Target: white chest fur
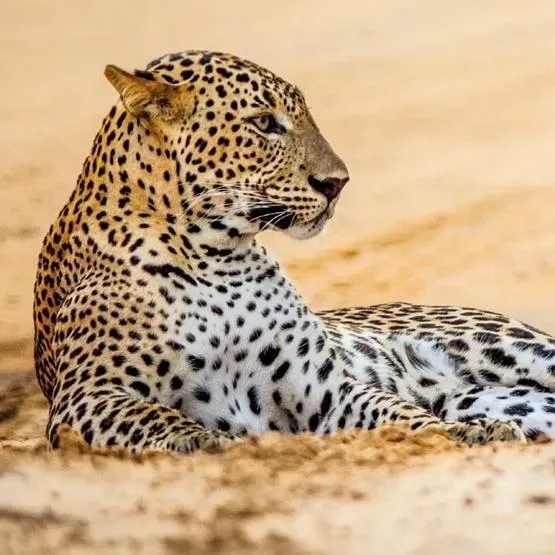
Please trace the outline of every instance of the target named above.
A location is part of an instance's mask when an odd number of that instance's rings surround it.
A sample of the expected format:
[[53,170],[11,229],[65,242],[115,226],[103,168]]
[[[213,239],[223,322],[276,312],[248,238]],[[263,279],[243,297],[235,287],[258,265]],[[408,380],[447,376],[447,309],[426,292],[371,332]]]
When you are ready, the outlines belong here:
[[220,275],[219,280],[191,287],[167,289],[167,295],[174,301],[166,308],[167,344],[172,354],[170,379],[160,380],[160,399],[209,427],[235,431],[249,430],[262,432],[272,428],[294,431],[307,428],[308,417],[319,409],[319,397],[313,390],[315,373],[328,360],[322,323],[308,308],[300,296],[271,260],[258,266],[255,272],[244,271],[240,278]]

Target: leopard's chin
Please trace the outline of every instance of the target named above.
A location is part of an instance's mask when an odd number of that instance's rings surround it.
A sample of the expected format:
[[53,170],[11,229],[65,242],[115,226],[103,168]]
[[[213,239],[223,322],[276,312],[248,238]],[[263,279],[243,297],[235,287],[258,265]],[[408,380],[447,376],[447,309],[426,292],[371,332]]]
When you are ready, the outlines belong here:
[[303,240],[312,238],[322,232],[331,216],[328,209],[315,218],[305,223],[297,223],[284,230],[286,234],[296,239]]

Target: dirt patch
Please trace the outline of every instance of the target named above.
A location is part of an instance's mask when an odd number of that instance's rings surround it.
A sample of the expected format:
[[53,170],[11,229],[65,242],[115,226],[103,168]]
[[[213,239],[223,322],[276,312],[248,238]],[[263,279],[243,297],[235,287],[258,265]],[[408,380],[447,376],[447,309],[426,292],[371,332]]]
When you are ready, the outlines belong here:
[[[453,546],[476,547],[476,539],[494,532],[491,554],[505,544],[501,529],[514,534],[509,525],[515,517],[531,520],[532,541],[554,513],[550,488],[555,487],[553,467],[555,448],[551,445],[523,447],[519,445],[473,449],[458,446],[439,433],[413,434],[398,428],[388,427],[369,433],[355,431],[324,438],[311,436],[285,437],[275,434],[249,439],[218,454],[199,454],[188,457],[152,452],[133,457],[122,451],[92,450],[73,432],[63,433],[62,448],[52,453],[44,441],[0,442],[0,536],[9,553],[92,552],[134,553],[138,547],[146,553],[290,553],[294,554],[347,552],[366,553],[369,540],[383,546],[393,541],[390,553],[405,553],[406,545],[441,545],[451,554]],[[549,525],[542,533],[554,536]],[[523,553],[515,549],[503,553]]]
[[45,431],[48,404],[39,387],[34,372],[18,372],[16,373],[0,373],[0,440],[10,439],[15,440],[21,440],[40,437]]

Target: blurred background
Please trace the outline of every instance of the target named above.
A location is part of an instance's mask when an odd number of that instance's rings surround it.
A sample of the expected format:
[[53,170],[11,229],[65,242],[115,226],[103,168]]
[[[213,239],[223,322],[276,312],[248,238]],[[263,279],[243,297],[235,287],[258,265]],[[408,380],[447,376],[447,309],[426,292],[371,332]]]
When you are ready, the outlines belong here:
[[67,199],[101,121],[116,97],[101,73],[108,62],[130,69],[140,68],[159,54],[195,48],[228,51],[265,65],[301,87],[324,134],[349,166],[351,177],[332,223],[321,237],[300,243],[272,233],[263,240],[274,249],[315,309],[401,300],[434,304],[472,305],[508,313],[555,333],[555,157],[555,3],[551,0],[466,0],[460,3],[437,0],[349,0],[217,1],[203,0],[114,2],[110,0],[84,2],[21,0],[3,5],[0,38],[0,372],[32,371],[32,310],[35,264],[43,235]]

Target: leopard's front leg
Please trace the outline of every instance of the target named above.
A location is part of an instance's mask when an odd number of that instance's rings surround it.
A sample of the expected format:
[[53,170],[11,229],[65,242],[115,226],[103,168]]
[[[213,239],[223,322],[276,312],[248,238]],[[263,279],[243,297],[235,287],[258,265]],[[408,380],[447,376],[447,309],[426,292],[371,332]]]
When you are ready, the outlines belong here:
[[339,402],[338,407],[326,422],[325,432],[330,432],[336,429],[350,429],[354,428],[373,429],[384,424],[398,423],[407,425],[412,430],[432,429],[443,430],[453,439],[470,445],[479,444],[484,444],[491,441],[525,441],[523,431],[513,422],[506,422],[488,419],[477,419],[464,422],[440,419],[419,406],[410,403],[398,396],[359,382],[347,377],[340,387]]

